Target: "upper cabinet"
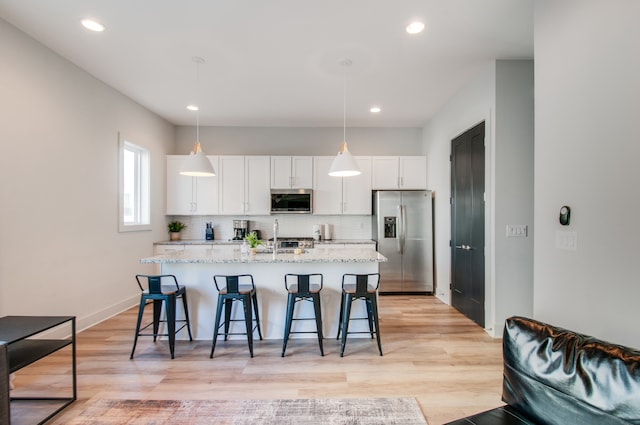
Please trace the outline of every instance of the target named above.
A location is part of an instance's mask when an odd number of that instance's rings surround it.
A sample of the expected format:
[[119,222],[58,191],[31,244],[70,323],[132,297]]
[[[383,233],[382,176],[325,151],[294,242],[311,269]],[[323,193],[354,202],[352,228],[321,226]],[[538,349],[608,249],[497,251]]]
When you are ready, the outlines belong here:
[[427,189],[427,179],[426,170],[427,162],[425,156],[379,156],[372,158],[372,190],[379,190],[410,189],[423,190]]
[[313,174],[312,170],[313,164],[313,157],[307,156],[271,156],[271,188],[276,189],[308,189],[312,188],[313,182]]
[[270,215],[270,156],[221,156],[219,165],[220,169],[220,215]]
[[180,175],[179,172],[186,155],[168,155],[166,161],[167,168],[166,179],[167,186],[166,201],[166,215],[214,215],[219,214],[218,190],[219,174],[218,164],[219,156],[207,156],[216,171],[217,175],[213,177],[193,177]]
[[314,203],[313,214],[320,215],[370,215],[372,211],[371,184],[371,172],[372,166],[371,157],[354,157],[361,171],[360,176],[346,177],[330,177],[328,173],[335,156],[326,157],[314,157],[314,187],[313,199]]

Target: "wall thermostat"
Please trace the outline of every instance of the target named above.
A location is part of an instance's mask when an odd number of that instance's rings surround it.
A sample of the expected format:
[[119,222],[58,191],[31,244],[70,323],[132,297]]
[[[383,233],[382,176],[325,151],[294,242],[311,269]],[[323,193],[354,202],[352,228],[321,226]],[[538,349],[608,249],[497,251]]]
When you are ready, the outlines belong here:
[[570,216],[571,210],[569,206],[562,206],[560,210],[559,216],[559,220],[560,224],[564,226],[569,225],[570,221]]

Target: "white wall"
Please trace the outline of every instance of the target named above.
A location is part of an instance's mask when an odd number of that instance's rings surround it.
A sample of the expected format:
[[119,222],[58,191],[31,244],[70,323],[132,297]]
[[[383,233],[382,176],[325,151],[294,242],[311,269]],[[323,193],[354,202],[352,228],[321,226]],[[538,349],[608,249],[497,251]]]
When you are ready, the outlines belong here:
[[[640,146],[640,52],[638,48],[640,4],[637,0],[615,0],[604,2],[596,0],[540,0],[535,3],[536,144],[535,149],[535,210],[534,315],[537,319],[590,334],[614,342],[640,348],[640,317],[638,305],[640,298],[640,267],[637,244],[640,239],[640,228],[638,224],[640,175],[637,171]],[[577,232],[577,249],[573,251],[557,249],[555,244],[556,232],[565,230]],[[562,205],[572,206],[572,220],[568,228],[558,225],[558,211]]]
[[485,120],[485,280],[485,327],[492,336],[501,337],[505,318],[515,314],[532,316],[532,292],[533,238],[531,234],[525,238],[506,238],[506,224],[525,224],[531,228],[533,221],[533,60],[509,61],[500,60],[487,65],[484,71],[456,94],[425,128],[423,136],[428,160],[428,180],[435,193],[435,255],[437,288],[436,295],[446,303],[450,303],[451,259],[449,242],[451,238],[450,181],[450,168],[451,140],[480,122]]
[[[172,150],[175,134],[174,127],[97,80],[0,19],[0,76],[1,86],[0,103],[2,155],[0,159],[0,221],[3,225],[0,241],[0,315],[16,314],[77,315],[80,329],[130,305],[139,295],[133,276],[139,272],[151,272],[152,268],[138,264],[139,258],[150,255],[153,241],[165,238],[164,197],[165,154]],[[117,181],[118,135],[119,131],[133,142],[151,149],[153,231],[118,234]]]

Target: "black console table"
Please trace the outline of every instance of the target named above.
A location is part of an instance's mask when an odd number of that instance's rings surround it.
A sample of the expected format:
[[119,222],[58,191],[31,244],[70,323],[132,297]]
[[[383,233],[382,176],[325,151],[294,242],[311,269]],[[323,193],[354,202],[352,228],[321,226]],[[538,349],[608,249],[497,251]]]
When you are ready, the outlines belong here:
[[[72,394],[68,397],[11,397],[3,391],[0,402],[3,412],[0,416],[0,424],[10,424],[10,401],[57,401],[61,403],[58,408],[39,422],[41,425],[77,399],[76,376],[76,322],[74,316],[5,316],[0,319],[0,359],[5,356],[4,363],[0,367],[4,376],[0,376],[3,382],[0,388],[7,388],[9,384],[9,375],[71,344],[72,380]],[[43,332],[57,330],[58,328],[70,337],[51,339],[41,337]],[[71,327],[68,331],[63,326]]]

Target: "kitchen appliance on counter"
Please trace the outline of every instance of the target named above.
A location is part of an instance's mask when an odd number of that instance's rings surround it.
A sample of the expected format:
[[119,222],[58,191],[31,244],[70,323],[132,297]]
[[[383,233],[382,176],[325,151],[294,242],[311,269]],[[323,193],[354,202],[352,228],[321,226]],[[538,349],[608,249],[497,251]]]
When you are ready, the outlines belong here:
[[234,236],[233,236],[232,240],[243,240],[245,236],[249,233],[249,224],[248,220],[233,220],[233,232]]
[[374,196],[374,207],[372,235],[377,244],[377,251],[387,257],[388,262],[380,263],[380,293],[433,293],[433,232],[432,209],[432,191],[375,191]]

